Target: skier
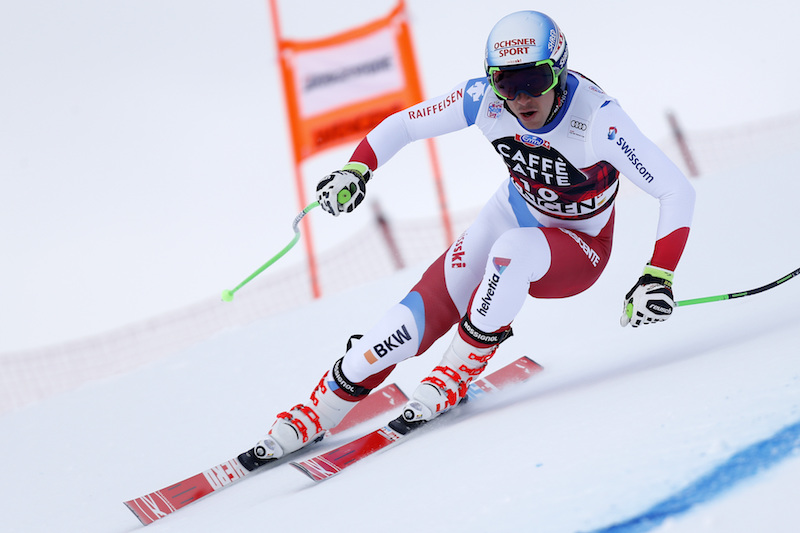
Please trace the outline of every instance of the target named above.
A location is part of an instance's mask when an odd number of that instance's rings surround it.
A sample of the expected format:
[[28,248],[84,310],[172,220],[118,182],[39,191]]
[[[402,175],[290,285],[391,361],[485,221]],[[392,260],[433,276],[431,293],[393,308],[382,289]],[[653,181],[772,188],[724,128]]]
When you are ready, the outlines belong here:
[[403,300],[394,306],[364,336],[348,343],[347,351],[322,378],[307,402],[278,415],[267,436],[254,447],[261,459],[278,458],[311,443],[340,422],[346,413],[387,377],[397,363],[424,352],[457,322],[457,329],[439,364],[420,382],[402,413],[408,424],[424,423],[454,407],[465,397],[467,386],[482,372],[500,344],[511,335],[511,323],[529,295],[535,298],[562,298],[578,294],[593,285],[608,262],[612,244],[615,200],[621,174],[661,202],[654,251],[640,278],[625,296],[621,324],[635,327],[668,319],[675,304],[671,289],[673,274],[687,241],[694,205],[694,190],[680,170],[639,129],[613,98],[585,76],[567,69],[568,50],[566,38],[552,18],[535,11],[519,11],[502,18],[489,33],[485,54],[485,76],[463,82],[442,96],[430,99],[386,118],[361,141],[347,164],[318,182],[317,195],[321,207],[333,216],[351,212],[363,201],[372,173],[408,143],[476,125],[508,166],[510,179],[496,191],[471,225],[427,270]]

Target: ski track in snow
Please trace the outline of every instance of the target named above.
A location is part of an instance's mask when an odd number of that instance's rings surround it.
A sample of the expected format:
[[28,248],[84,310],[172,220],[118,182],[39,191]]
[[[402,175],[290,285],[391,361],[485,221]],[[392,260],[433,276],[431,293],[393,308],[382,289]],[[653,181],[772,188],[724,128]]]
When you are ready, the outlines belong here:
[[593,533],[641,533],[652,530],[671,518],[679,516],[689,511],[696,506],[710,501],[735,487],[739,483],[774,466],[800,450],[800,420],[775,434],[769,438],[750,445],[686,487],[637,516],[592,532]]

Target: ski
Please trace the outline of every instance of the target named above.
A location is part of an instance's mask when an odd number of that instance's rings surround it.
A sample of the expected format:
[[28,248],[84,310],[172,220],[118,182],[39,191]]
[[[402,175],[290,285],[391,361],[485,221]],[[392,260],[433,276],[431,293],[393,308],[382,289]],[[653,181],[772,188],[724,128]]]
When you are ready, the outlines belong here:
[[[421,427],[421,424],[408,425],[401,416],[388,424],[352,441],[327,452],[305,460],[289,463],[316,482],[327,479],[339,473],[344,469],[375,453],[398,443],[402,438],[415,429]],[[509,386],[526,380],[543,369],[539,364],[527,357],[521,358],[499,369],[493,373],[471,384],[467,395],[470,400],[501,390]]]
[[[263,471],[286,462],[285,458],[268,460],[259,460],[251,448],[238,456],[174,484],[124,503],[144,525],[150,524],[214,492],[222,489],[240,480],[256,471]],[[385,413],[404,404],[407,400],[406,396],[396,385],[391,384],[374,392],[355,406],[335,429],[327,434],[337,433]]]

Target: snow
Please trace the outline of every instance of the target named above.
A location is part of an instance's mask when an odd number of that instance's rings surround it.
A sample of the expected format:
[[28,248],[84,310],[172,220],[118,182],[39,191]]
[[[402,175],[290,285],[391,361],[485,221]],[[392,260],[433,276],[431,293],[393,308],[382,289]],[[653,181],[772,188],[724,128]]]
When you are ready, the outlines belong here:
[[[800,471],[798,440],[782,441],[779,432],[800,422],[800,308],[800,281],[794,280],[757,296],[680,308],[667,323],[635,329],[618,327],[622,296],[636,279],[652,249],[656,204],[624,180],[618,203],[615,249],[605,274],[591,290],[567,300],[529,301],[515,322],[515,334],[496,355],[492,368],[527,354],[546,369],[523,386],[465,407],[440,425],[317,486],[287,465],[249,478],[150,526],[153,532],[356,530],[591,532],[608,530],[695,533],[794,532],[800,523],[796,502]],[[0,465],[5,481],[0,489],[0,522],[4,531],[127,532],[141,527],[122,503],[229,459],[248,447],[265,431],[277,412],[304,400],[325,370],[340,355],[349,334],[365,331],[415,283],[425,265],[415,265],[397,274],[270,319],[227,331],[138,370],[100,380],[0,417]],[[743,163],[733,172],[707,174],[694,182],[699,198],[692,234],[676,277],[676,298],[685,299],[749,289],[772,281],[800,266],[795,201],[799,149],[772,160]],[[720,489],[701,491],[702,502],[645,530],[625,526],[664,502],[672,502],[714,472],[723,472]],[[447,337],[423,356],[401,364],[390,379],[409,392],[438,360]],[[235,206],[251,226],[291,221],[294,206],[278,206],[268,215],[249,204]],[[221,232],[216,240],[237,275],[242,266],[262,264],[263,245],[249,257],[235,257]],[[86,300],[61,292],[59,308],[76,313],[100,302],[85,284]],[[422,29],[443,14],[444,8],[410,1]],[[569,8],[557,8],[561,26],[587,28]],[[157,294],[164,290],[158,270],[141,274]],[[369,428],[360,427],[322,443],[319,452]],[[744,467],[731,459],[763,442],[766,452],[750,454]],[[32,328],[48,329],[51,318],[45,312],[40,320],[27,318]],[[194,256],[171,265],[181,272],[202,261]],[[248,248],[256,238],[238,235],[235,247]],[[236,182],[246,190],[255,178],[252,170]],[[498,12],[520,8],[520,2],[498,2]],[[280,234],[266,249],[281,248],[286,235]],[[82,336],[87,332],[73,322],[66,331]],[[425,47],[433,47],[431,34],[421,29]],[[122,290],[143,290],[135,278]],[[626,8],[632,18],[651,8]],[[263,203],[266,185],[251,195]],[[772,464],[781,445],[790,451]],[[227,275],[211,275],[224,289]],[[239,199],[234,195],[220,199],[221,206]],[[463,23],[466,8],[452,15]],[[571,40],[574,57],[582,49]],[[182,172],[177,158],[171,172]]]
[[[769,469],[769,453],[753,455],[746,466],[764,467],[752,477],[736,480],[743,467],[725,464],[731,457],[759,442],[800,421],[800,311],[795,304],[800,290],[797,280],[752,297],[679,308],[667,323],[635,329],[618,327],[621,296],[641,268],[641,242],[647,242],[653,226],[637,222],[650,217],[654,203],[628,186],[620,198],[615,253],[604,277],[590,291],[563,301],[529,301],[516,321],[515,333],[495,356],[494,368],[526,354],[544,366],[546,370],[518,388],[468,406],[440,425],[317,486],[287,465],[252,477],[148,527],[150,531],[195,532],[321,528],[335,532],[364,527],[386,531],[492,531],[589,532],[634,519],[720,467],[727,475],[721,489],[704,494],[707,500],[666,520],[652,531],[748,533],[755,530],[794,531],[800,519],[796,504],[799,440],[790,441],[788,456]],[[366,330],[385,309],[400,299],[422,271],[417,266],[385,279],[312,304],[282,316],[226,332],[137,371],[99,381],[0,418],[0,445],[6,482],[0,492],[4,530],[107,532],[134,530],[138,523],[121,502],[167,485],[230,458],[251,445],[278,412],[304,399],[329,364],[339,355],[349,334]],[[679,299],[752,288],[780,277],[797,266],[800,254],[789,242],[796,219],[789,195],[774,199],[775,207],[756,225],[729,220],[748,200],[732,193],[748,186],[759,165],[695,181],[699,199],[697,223],[675,286]],[[402,363],[390,378],[408,392],[439,358],[444,338],[424,356]],[[360,427],[322,443],[319,451],[368,428]],[[776,187],[791,190],[791,174],[774,176]],[[785,168],[800,155],[787,156]]]

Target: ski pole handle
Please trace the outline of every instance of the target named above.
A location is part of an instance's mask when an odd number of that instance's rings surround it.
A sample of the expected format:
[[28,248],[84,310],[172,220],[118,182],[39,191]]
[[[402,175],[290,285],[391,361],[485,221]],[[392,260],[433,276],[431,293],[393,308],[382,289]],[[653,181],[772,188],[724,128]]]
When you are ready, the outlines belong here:
[[745,291],[714,296],[693,299],[683,300],[675,302],[677,307],[725,300],[739,298],[760,293],[773,288],[791,279],[796,276],[800,275],[800,267],[785,276],[766,285]]
[[319,206],[319,203],[315,201],[302,210],[295,218],[292,224],[292,227],[295,234],[292,240],[279,252],[234,288],[229,290],[222,291],[222,301],[231,302],[236,292],[269,267],[281,258],[299,241],[301,234],[298,226],[303,217],[314,208]]

